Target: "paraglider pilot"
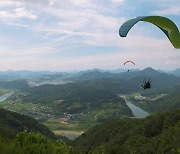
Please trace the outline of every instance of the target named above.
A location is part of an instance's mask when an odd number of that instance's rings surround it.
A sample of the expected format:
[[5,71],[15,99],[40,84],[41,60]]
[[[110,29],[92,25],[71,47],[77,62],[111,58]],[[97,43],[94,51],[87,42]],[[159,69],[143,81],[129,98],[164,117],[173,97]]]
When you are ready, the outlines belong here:
[[144,90],[152,88],[151,87],[151,82],[149,78],[149,81],[146,82],[145,80],[142,86],[144,89]]

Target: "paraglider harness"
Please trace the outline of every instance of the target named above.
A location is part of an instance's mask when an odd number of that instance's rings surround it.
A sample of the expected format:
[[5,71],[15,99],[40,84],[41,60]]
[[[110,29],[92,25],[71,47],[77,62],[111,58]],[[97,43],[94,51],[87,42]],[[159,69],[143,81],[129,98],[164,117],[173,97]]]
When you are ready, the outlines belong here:
[[144,90],[152,88],[151,87],[151,80],[149,79],[150,80],[146,82],[146,79],[143,83],[142,86],[144,89]]

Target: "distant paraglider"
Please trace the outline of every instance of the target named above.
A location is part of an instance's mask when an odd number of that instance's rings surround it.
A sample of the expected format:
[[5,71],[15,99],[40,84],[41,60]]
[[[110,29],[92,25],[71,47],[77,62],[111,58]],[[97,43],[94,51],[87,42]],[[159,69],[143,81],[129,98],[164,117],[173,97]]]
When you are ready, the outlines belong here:
[[175,47],[173,48],[180,48],[180,34],[178,29],[175,23],[169,19],[165,17],[161,16],[141,16],[134,18],[127,21],[123,24],[121,26],[119,30],[119,35],[122,37],[126,37],[129,31],[136,23],[140,21],[152,23],[153,24],[162,30],[168,38],[173,46]]
[[[129,61],[129,60],[125,62],[124,63],[125,66],[127,63],[131,63],[135,65],[136,64],[132,61]],[[129,72],[129,69],[128,70]]]
[[131,63],[135,65],[136,64],[132,61],[126,61],[125,63],[124,61],[124,65],[127,63]]

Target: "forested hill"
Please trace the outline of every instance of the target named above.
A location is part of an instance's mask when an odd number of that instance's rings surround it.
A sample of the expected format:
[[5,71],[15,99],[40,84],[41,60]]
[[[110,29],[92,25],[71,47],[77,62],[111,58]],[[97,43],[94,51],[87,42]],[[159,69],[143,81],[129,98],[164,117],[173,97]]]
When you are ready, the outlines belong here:
[[0,109],[0,153],[3,154],[42,154],[70,154],[71,151],[71,147],[68,147],[64,142],[64,138],[60,137],[58,141],[56,136],[43,125],[39,124],[36,120],[28,116],[19,114],[11,111],[7,111],[3,109]]
[[104,123],[93,128],[88,131],[75,140],[74,143],[76,153],[106,153],[110,154],[115,153],[113,154],[120,153],[129,154],[134,153],[132,154],[159,153],[164,153],[175,154],[180,152],[180,110],[174,110],[176,111],[167,112],[148,117],[144,119],[129,119],[131,118],[115,120],[110,122]]
[[25,130],[29,131],[33,131],[41,133],[50,138],[55,138],[54,134],[47,128],[43,125],[39,123],[33,118],[26,115],[24,115],[14,112],[5,110],[0,108],[0,136],[6,137],[8,138],[12,138],[16,136],[16,134]]
[[[25,102],[39,103],[43,104],[52,105],[54,104],[58,110],[56,114],[65,112],[72,113],[85,112],[89,109],[99,109],[108,110],[112,109],[114,110],[119,109],[123,115],[129,116],[133,116],[132,115],[131,111],[123,99],[118,97],[117,94],[131,92],[136,90],[140,88],[136,86],[133,85],[135,84],[122,79],[96,79],[98,80],[88,81],[84,81],[73,83],[69,83],[62,85],[44,85],[36,87],[33,87],[28,90],[25,96],[20,96],[24,103]],[[58,101],[62,101],[59,104],[55,103],[53,103]]]
[[112,79],[98,79],[91,81],[85,81],[72,83],[68,83],[63,85],[44,85],[30,88],[27,92],[28,93],[23,99],[27,101],[36,102],[48,102],[61,99],[62,100],[68,100],[73,98],[77,98],[83,101],[92,101],[102,99],[106,99],[106,98],[110,99],[120,93],[125,93],[134,91],[139,89],[139,86],[135,86],[133,82],[127,81],[123,79],[116,79],[110,78]]
[[15,80],[13,81],[0,81],[0,88],[11,89],[16,89],[25,90],[29,88],[28,82],[25,80]]

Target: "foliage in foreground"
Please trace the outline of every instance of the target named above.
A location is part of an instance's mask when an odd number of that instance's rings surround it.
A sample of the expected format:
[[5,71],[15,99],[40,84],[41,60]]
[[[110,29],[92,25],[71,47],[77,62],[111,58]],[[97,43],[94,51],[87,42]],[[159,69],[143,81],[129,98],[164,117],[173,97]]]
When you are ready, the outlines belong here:
[[10,153],[17,154],[69,154],[71,150],[71,147],[69,147],[64,144],[63,144],[61,140],[52,140],[39,133],[35,132],[29,132],[25,131],[18,134],[17,135],[14,139],[8,139],[1,136],[0,137],[0,153],[5,154],[12,154]]
[[107,154],[114,154],[118,153],[129,154],[144,154],[161,153],[176,154],[180,153],[180,110],[177,110],[169,112],[163,113],[148,117],[144,119],[136,119],[128,118],[110,121],[97,126],[91,129],[77,139],[73,142],[72,147],[64,144],[62,140],[55,140],[51,139],[40,133],[24,131],[17,134],[15,138],[11,139],[1,136],[0,137],[0,153],[7,154],[65,154],[86,154],[84,153],[93,154],[98,154],[102,153]]
[[176,154],[180,153],[180,110],[176,110],[170,112],[158,114],[154,116],[150,116],[144,119],[122,119],[116,120],[99,125],[91,129],[87,132],[78,138],[74,142],[74,152],[78,154],[81,153],[97,153],[97,154],[101,153],[114,154],[118,153],[129,154],[144,154],[161,153]]

